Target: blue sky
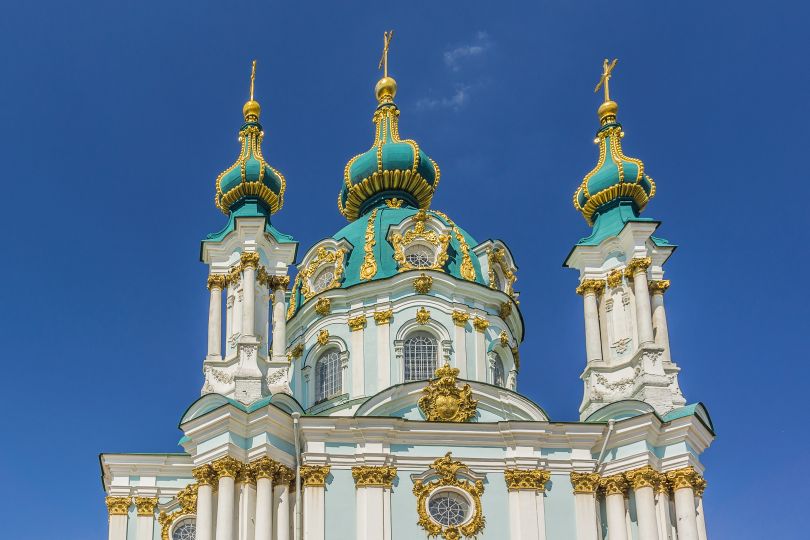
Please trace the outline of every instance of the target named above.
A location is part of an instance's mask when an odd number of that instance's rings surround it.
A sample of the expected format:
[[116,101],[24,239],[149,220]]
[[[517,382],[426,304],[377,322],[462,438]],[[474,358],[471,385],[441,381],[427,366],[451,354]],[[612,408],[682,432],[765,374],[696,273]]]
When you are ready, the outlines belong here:
[[593,141],[599,97],[592,94],[604,56],[620,58],[611,86],[626,131],[625,152],[643,159],[659,190],[644,214],[663,221],[659,233],[680,246],[666,267],[673,284],[666,297],[673,352],[686,398],[707,404],[719,434],[704,458],[709,486],[705,496],[709,529],[714,538],[801,538],[797,517],[806,514],[807,430],[800,422],[806,405],[808,310],[806,224],[810,65],[807,60],[807,6],[798,2],[427,2],[391,3],[207,2],[8,2],[0,19],[0,160],[3,172],[4,285],[0,293],[6,423],[1,444],[3,537],[78,540],[107,538],[97,453],[177,451],[179,416],[200,391],[207,312],[206,269],[198,260],[200,239],[225,223],[213,202],[215,177],[234,160],[251,59],[259,59],[256,91],[263,108],[265,157],[288,178],[286,204],[273,223],[307,247],[344,226],[335,204],[346,159],[368,148],[382,32],[394,27],[390,72],[398,80],[402,135],[414,138],[441,165],[442,181],[433,202],[479,240],[501,238],[509,244],[520,266],[518,286],[527,329],[519,387],[558,420],[574,420],[580,400],[584,349],[581,300],[575,294],[576,272],[560,267],[571,246],[589,230],[571,204],[571,194],[598,157]]

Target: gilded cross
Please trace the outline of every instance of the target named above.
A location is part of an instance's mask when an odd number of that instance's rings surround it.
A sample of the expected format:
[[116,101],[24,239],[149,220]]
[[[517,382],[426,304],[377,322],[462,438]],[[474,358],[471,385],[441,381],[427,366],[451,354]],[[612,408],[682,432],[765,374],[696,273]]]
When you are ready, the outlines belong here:
[[595,88],[594,92],[597,93],[600,87],[604,86],[605,102],[610,101],[609,90],[609,79],[611,78],[612,72],[616,65],[618,59],[614,59],[611,63],[608,59],[604,59],[603,66],[603,72],[599,81]]
[[256,64],[256,60],[252,60],[252,70],[250,80],[250,100],[253,101],[254,99],[254,88],[255,82]]
[[388,57],[389,47],[391,40],[393,36],[393,30],[384,33],[384,47],[382,55],[377,69],[384,69],[384,77],[388,77]]

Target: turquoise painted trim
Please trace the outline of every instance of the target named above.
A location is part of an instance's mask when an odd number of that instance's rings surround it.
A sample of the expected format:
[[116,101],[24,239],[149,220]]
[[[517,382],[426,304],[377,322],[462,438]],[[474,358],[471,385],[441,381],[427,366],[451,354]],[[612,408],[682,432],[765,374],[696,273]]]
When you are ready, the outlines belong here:
[[[267,396],[254,402],[247,406],[237,401],[215,393],[211,393],[200,397],[191,404],[186,410],[181,417],[180,426],[189,421],[200,417],[224,406],[229,405],[234,407],[246,413],[251,413],[268,405],[273,405],[288,414],[287,407],[282,408],[277,406],[273,403],[273,396]],[[284,395],[301,409],[297,412],[304,412],[297,401],[290,396]],[[199,407],[190,415],[190,411],[199,405]]]
[[669,412],[663,417],[663,421],[668,422],[676,419],[694,415],[703,422],[706,427],[715,435],[714,427],[707,408],[702,402],[695,402],[697,403],[687,405]]
[[243,217],[264,217],[266,220],[265,232],[271,235],[278,243],[283,244],[298,243],[292,236],[281,232],[271,225],[270,215],[271,216],[270,210],[260,199],[251,197],[246,197],[232,206],[226,226],[220,231],[207,235],[203,242],[220,242],[231,232],[235,230],[237,219]]

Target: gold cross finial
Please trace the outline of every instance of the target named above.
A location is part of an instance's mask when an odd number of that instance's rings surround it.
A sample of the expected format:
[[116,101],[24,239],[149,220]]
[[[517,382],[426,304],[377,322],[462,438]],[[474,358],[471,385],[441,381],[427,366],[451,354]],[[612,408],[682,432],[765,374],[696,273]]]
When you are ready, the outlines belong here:
[[252,60],[252,68],[250,80],[250,101],[254,101],[254,86],[255,82],[256,64],[256,60]]
[[389,47],[391,40],[393,36],[393,30],[384,33],[384,47],[383,52],[377,69],[384,69],[384,77],[388,77],[388,57]]
[[611,78],[612,72],[616,65],[618,59],[614,59],[611,63],[608,59],[604,59],[603,66],[603,72],[598,83],[595,88],[594,92],[597,93],[600,87],[604,86],[604,94],[605,96],[604,101],[606,102],[610,101],[609,88],[609,79]]

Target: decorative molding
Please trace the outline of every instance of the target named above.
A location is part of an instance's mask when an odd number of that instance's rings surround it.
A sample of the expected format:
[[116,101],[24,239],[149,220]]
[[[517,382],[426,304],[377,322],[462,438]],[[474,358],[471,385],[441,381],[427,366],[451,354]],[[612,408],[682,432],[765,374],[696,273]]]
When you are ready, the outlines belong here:
[[649,280],[648,285],[649,289],[653,294],[658,293],[662,294],[666,292],[670,286],[672,280]]
[[135,503],[137,510],[137,515],[142,516],[153,516],[158,503],[157,497],[135,497]]
[[500,332],[499,337],[500,342],[502,346],[506,347],[509,343],[509,338],[508,334],[505,330]]
[[237,483],[247,484],[254,485],[256,484],[257,477],[253,468],[250,464],[244,464],[239,470],[237,475],[235,479]]
[[499,309],[499,314],[500,318],[506,320],[512,312],[512,303],[507,301],[500,304]]
[[469,314],[460,310],[454,310],[451,315],[454,325],[460,327],[465,327],[470,317]]
[[646,466],[641,468],[629,471],[624,473],[625,478],[635,490],[646,487],[650,487],[655,490],[662,481],[665,481],[662,474],[658,472],[649,466]]
[[[414,226],[403,234],[395,233],[391,238],[391,243],[394,249],[394,256],[399,268],[399,272],[410,270],[417,270],[421,268],[441,271],[448,257],[447,250],[450,240],[450,234],[440,234],[424,226],[428,218],[425,209],[421,209],[413,216]],[[407,262],[404,250],[415,241],[428,243],[434,247],[435,254],[433,263],[427,267],[416,267]]]
[[[670,485],[673,492],[678,490],[687,488],[696,490],[701,483],[702,478],[691,465],[677,470],[669,471],[665,473],[667,480]],[[701,486],[705,489],[705,485]]]
[[327,329],[323,329],[321,330],[320,330],[317,336],[317,341],[321,346],[326,345],[329,339],[329,332]]
[[486,331],[489,325],[489,323],[486,319],[479,316],[475,316],[473,320],[473,326],[477,331],[482,332]]
[[180,510],[167,515],[165,511],[161,511],[158,517],[158,521],[161,526],[161,540],[170,540],[169,532],[173,523],[182,517],[187,516],[194,515],[196,512],[198,492],[198,484],[190,484],[179,491],[176,497],[180,505]]
[[240,255],[240,259],[242,267],[242,269],[251,267],[255,269],[258,268],[260,257],[257,252],[247,252],[243,251]]
[[422,273],[419,277],[415,278],[413,284],[414,291],[419,294],[428,294],[432,287],[433,281],[432,277]]
[[322,316],[328,315],[331,311],[331,299],[323,297],[319,298],[315,304],[315,309],[316,313]]
[[472,393],[469,383],[460,388],[457,383],[457,377],[460,369],[450,367],[446,362],[443,367],[438,368],[435,373],[435,378],[429,382],[422,392],[423,396],[418,400],[418,405],[428,421],[455,422],[465,422],[474,417],[476,413],[477,401],[472,398]]
[[290,350],[287,354],[288,360],[291,361],[302,356],[304,349],[304,345],[301,341],[292,348]]
[[395,197],[394,198],[388,199],[385,200],[385,204],[390,208],[401,208],[404,201]]
[[352,468],[352,475],[355,481],[356,487],[378,487],[391,488],[397,472],[396,467],[390,466],[357,466]]
[[393,313],[393,309],[386,310],[374,312],[373,316],[375,320],[376,325],[385,325],[390,323],[392,319]]
[[[435,471],[437,478],[428,483],[418,480],[414,482],[413,492],[417,499],[418,524],[425,530],[430,537],[442,535],[445,540],[459,540],[462,536],[468,538],[478,536],[485,526],[485,519],[482,511],[481,498],[484,492],[484,485],[482,480],[476,479],[474,483],[458,477],[459,472],[469,471],[468,467],[460,461],[453,460],[449,451],[445,457],[435,460],[431,466],[431,470]],[[454,526],[443,526],[432,519],[427,510],[429,497],[435,492],[446,487],[455,488],[464,491],[473,502],[471,517],[462,524]]]
[[321,487],[325,486],[325,481],[330,471],[331,467],[327,465],[325,466],[303,465],[300,468],[300,472],[304,487]]
[[217,288],[221,290],[224,289],[227,284],[227,276],[223,274],[212,274],[208,276],[207,283],[207,288],[210,290],[214,288]]
[[531,470],[511,469],[505,469],[504,474],[505,480],[509,491],[524,490],[545,491],[545,485],[550,479],[551,475],[549,471],[538,469]]
[[506,254],[503,248],[498,247],[487,251],[489,267],[488,277],[489,279],[489,287],[497,290],[495,269],[496,265],[500,268],[506,282],[505,288],[504,292],[514,298],[515,294],[513,287],[517,277],[514,271],[507,265],[506,258]]
[[225,456],[212,462],[211,465],[219,478],[226,477],[236,478],[238,476],[239,472],[244,465],[239,461],[230,456]]
[[462,257],[462,261],[460,265],[460,274],[462,278],[468,281],[475,281],[476,275],[473,263],[469,254],[469,247],[461,231],[452,219],[444,213],[437,210],[432,210],[433,213],[443,218],[451,227],[459,245]]
[[513,356],[515,368],[515,370],[519,370],[520,368],[520,360],[519,347],[516,345],[510,348]]
[[424,307],[420,307],[417,311],[415,318],[417,323],[421,325],[426,325],[430,319],[430,311]]
[[362,330],[366,327],[367,323],[367,317],[364,315],[360,315],[348,319],[347,323],[351,332]]
[[275,472],[273,479],[275,485],[290,485],[294,481],[295,477],[295,473],[291,468],[281,464],[277,464]]
[[266,280],[266,284],[271,291],[282,290],[286,290],[289,285],[290,281],[290,277],[287,275],[269,275]]
[[632,277],[636,274],[641,272],[645,272],[652,262],[650,257],[644,257],[642,258],[634,258],[629,261],[626,266],[625,271],[625,275],[628,277]]
[[582,281],[576,289],[576,293],[579,295],[583,295],[587,293],[593,293],[597,294],[603,290],[605,286],[605,281],[603,280],[587,279]]
[[606,279],[607,285],[611,288],[615,288],[621,285],[623,278],[623,271],[616,269],[609,272]]
[[[316,255],[304,269],[300,270],[298,276],[301,277],[301,292],[304,298],[306,302],[318,293],[338,287],[342,279],[344,268],[343,266],[346,250],[342,248],[335,250],[328,250],[322,246],[317,249]],[[320,291],[313,290],[310,284],[310,280],[317,272],[321,267],[330,264],[334,267],[332,280]]]
[[570,477],[574,494],[594,494],[599,487],[600,475],[596,473],[587,473],[571,472]]
[[210,464],[204,464],[193,469],[192,474],[199,485],[205,485],[214,486],[217,480],[217,473]]
[[368,280],[374,277],[378,271],[378,267],[374,257],[374,247],[376,243],[374,232],[374,225],[378,209],[376,207],[371,213],[368,219],[365,235],[364,253],[365,252],[364,260],[360,268],[360,276],[361,280]]
[[131,497],[113,497],[109,496],[105,498],[105,500],[109,515],[128,515],[128,510],[132,503]]
[[620,473],[612,476],[604,477],[599,480],[599,487],[604,491],[605,495],[625,495],[628,489],[629,484],[624,475]]

